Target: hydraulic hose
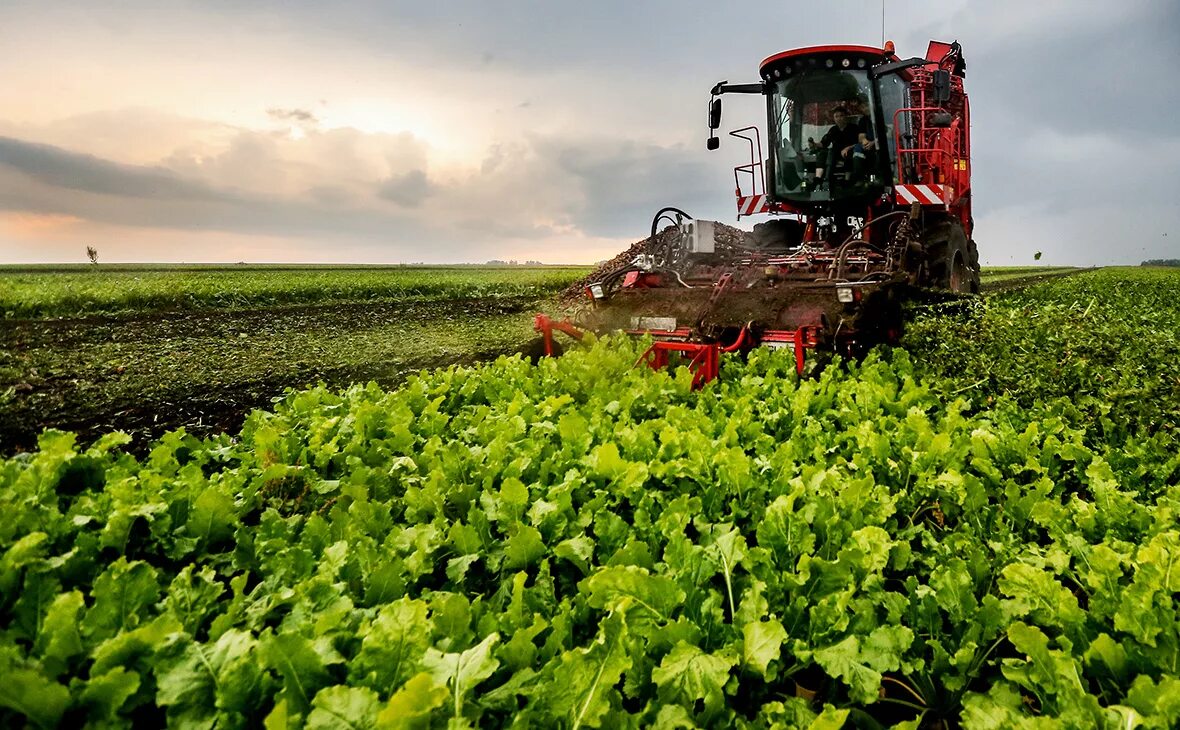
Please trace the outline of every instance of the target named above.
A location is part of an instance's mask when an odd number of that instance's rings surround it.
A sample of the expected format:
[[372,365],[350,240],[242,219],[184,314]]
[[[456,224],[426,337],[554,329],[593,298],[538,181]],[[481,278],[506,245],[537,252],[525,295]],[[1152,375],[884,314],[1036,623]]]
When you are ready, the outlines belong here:
[[[668,213],[675,213],[678,217],[693,220],[693,217],[682,210],[672,206],[668,206],[659,210],[653,219],[651,227],[650,240],[655,244],[658,226],[661,219],[666,219],[673,225],[678,225],[680,221],[672,218]],[[669,247],[666,244],[656,257],[656,263],[665,266],[672,264]]]
[[854,231],[841,245],[842,247],[860,236],[870,226],[884,220],[894,217],[904,215],[909,215],[909,210],[905,211],[894,211],[875,218]]
[[873,245],[863,239],[849,239],[839,247],[836,257],[837,261],[837,268],[835,274],[835,279],[842,280],[844,277],[844,269],[849,249],[856,247],[864,247],[880,253],[880,249]]
[[[654,242],[656,236],[658,224],[660,219],[666,217],[667,213],[671,212],[693,221],[693,217],[685,212],[673,206],[668,206],[659,210],[653,219],[651,227],[651,240]],[[670,222],[673,219],[669,218]]]
[[837,266],[835,277],[842,280],[844,274],[843,270],[845,265],[848,251],[854,244],[860,244],[875,251],[882,252],[879,248],[860,238],[868,227],[881,221],[900,216],[908,216],[910,211],[895,211],[875,218],[854,231],[850,235],[837,249]]

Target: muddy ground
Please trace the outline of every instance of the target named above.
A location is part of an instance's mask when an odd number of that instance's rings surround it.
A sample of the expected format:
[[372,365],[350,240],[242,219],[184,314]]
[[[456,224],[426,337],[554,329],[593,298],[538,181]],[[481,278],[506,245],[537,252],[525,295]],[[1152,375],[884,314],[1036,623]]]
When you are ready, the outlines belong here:
[[77,431],[83,443],[115,429],[131,432],[139,449],[166,431],[181,427],[197,435],[237,430],[250,410],[267,407],[288,388],[302,388],[321,383],[337,388],[371,380],[390,387],[419,369],[485,360],[526,348],[533,336],[530,323],[540,304],[529,297],[419,303],[339,304],[231,311],[161,312],[115,317],[0,321],[0,454],[35,449],[37,435],[44,427]]

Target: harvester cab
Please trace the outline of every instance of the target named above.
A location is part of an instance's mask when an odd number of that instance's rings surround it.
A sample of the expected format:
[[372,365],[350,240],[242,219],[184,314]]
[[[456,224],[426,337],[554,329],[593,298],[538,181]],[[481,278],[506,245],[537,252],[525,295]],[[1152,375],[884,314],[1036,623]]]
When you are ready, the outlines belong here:
[[[728,132],[749,156],[733,169],[737,217],[769,216],[746,233],[693,217],[674,207],[657,212],[645,250],[585,288],[589,308],[578,317],[578,327],[650,336],[655,343],[642,360],[654,367],[684,358],[702,383],[716,376],[720,355],[759,346],[792,348],[801,373],[807,348],[854,355],[900,336],[902,303],[920,292],[975,293],[979,285],[978,253],[972,239],[969,108],[964,86],[965,64],[959,44],[932,41],[924,58],[900,59],[890,41],[882,48],[842,45],[801,48],[772,55],[761,62],[757,83],[719,82],[712,88],[708,108],[708,150],[719,149],[723,94],[751,94],[765,97],[765,126],[749,125]],[[538,316],[537,327],[551,351],[554,321]],[[660,232],[661,221],[673,224]],[[560,331],[576,329],[567,322]]]

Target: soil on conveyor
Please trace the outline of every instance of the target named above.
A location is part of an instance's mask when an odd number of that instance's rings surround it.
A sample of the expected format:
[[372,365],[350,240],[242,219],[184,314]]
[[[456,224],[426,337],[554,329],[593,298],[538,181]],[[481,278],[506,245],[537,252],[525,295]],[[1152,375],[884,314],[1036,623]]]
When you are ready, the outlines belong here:
[[[602,280],[610,274],[626,267],[639,255],[649,253],[670,242],[678,235],[676,227],[669,225],[652,237],[638,241],[614,257],[597,265],[591,273],[574,282],[557,295],[558,300],[564,307],[584,303],[586,287]],[[984,294],[1022,288],[1054,278],[1077,273],[1083,269],[1065,269],[1058,272],[1047,272],[995,282],[984,281],[981,289]],[[741,229],[720,223],[715,223],[715,242],[719,250],[741,248],[743,243],[748,241],[751,234]],[[754,226],[756,235],[759,226]]]
[[[677,227],[669,225],[653,237],[649,237],[632,244],[629,248],[610,259],[601,263],[588,275],[572,283],[558,295],[559,301],[565,305],[580,303],[585,297],[586,287],[605,278],[609,274],[626,267],[639,255],[653,252],[658,248],[671,242],[679,234]],[[738,247],[744,238],[749,235],[746,231],[720,223],[715,223],[715,245],[721,250]]]

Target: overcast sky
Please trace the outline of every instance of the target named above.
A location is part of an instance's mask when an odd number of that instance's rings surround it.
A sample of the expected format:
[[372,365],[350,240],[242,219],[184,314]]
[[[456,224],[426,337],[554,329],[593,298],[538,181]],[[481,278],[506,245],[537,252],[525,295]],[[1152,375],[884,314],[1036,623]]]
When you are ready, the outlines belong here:
[[[456,262],[508,258],[563,262],[598,261],[645,235],[654,211],[675,204],[696,216],[735,223],[732,166],[745,162],[739,143],[706,152],[704,118],[708,90],[715,81],[755,82],[760,59],[787,48],[830,43],[881,45],[881,0],[835,0],[737,5],[713,2],[460,0],[433,2],[286,0],[125,0],[115,3],[0,0],[0,263],[84,261],[86,245],[98,247],[102,261]],[[1031,264],[1037,250],[1052,264],[1130,263],[1180,255],[1180,5],[1177,0],[887,1],[884,32],[903,57],[923,54],[930,38],[963,43],[972,108],[975,234],[985,264]],[[765,123],[759,98],[726,97],[725,128]]]

